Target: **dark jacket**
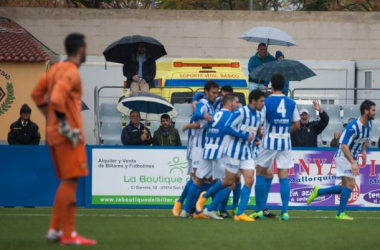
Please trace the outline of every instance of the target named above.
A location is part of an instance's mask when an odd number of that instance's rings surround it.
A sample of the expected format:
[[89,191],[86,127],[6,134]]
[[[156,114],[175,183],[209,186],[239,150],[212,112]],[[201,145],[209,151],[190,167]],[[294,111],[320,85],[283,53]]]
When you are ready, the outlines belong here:
[[291,139],[292,147],[317,147],[318,143],[317,142],[317,138],[320,133],[325,129],[329,122],[329,118],[328,114],[324,111],[318,115],[320,115],[320,120],[316,121],[309,122],[306,124],[301,124],[300,130],[291,135]]
[[10,129],[8,135],[8,141],[9,145],[38,145],[40,141],[40,137],[39,128],[37,124],[29,120],[28,119],[28,124],[24,127],[21,122],[21,118],[20,117],[17,121],[11,124]]
[[[182,146],[179,133],[177,129],[170,127],[167,132],[166,134],[164,130],[161,125],[160,128],[155,131],[154,134],[153,141],[153,145],[164,146]],[[166,136],[164,135],[167,134]]]
[[124,146],[125,145],[150,145],[152,142],[152,137],[149,130],[147,129],[149,133],[150,139],[145,141],[142,141],[141,138],[142,133],[145,128],[144,124],[140,123],[140,128],[138,128],[130,123],[122,130],[121,140]]
[[[147,54],[146,55],[146,59],[144,63],[143,62],[143,67],[142,72],[143,76],[142,78],[148,83],[150,88],[154,88],[155,86],[154,82],[154,78],[156,74],[156,64],[154,59],[152,58]],[[123,73],[126,78],[127,78],[127,88],[130,88],[131,83],[133,82],[132,78],[133,76],[138,74],[139,67],[139,63],[137,59],[135,54],[125,61],[123,68]]]

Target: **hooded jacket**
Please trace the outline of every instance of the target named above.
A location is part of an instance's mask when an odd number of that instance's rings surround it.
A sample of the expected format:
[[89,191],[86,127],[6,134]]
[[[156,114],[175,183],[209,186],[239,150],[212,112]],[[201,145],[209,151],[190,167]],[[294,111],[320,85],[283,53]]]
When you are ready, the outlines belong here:
[[[29,119],[28,119],[26,127],[22,125],[21,116],[17,121],[11,124],[8,134],[8,144],[11,145],[38,145],[40,141],[40,136],[39,129],[38,125],[33,122]],[[31,113],[31,111],[30,107],[26,104],[25,104],[21,107],[20,112],[20,116],[21,114],[22,113]]]
[[[269,53],[267,53],[267,55],[264,59],[260,58],[258,52],[256,52],[256,54],[249,59],[248,65],[249,81],[259,83],[259,81],[261,79],[252,79],[250,75],[251,72],[255,69],[263,64],[263,62],[267,63],[270,62],[275,61],[275,58]],[[260,82],[264,83],[266,81],[260,81]]]

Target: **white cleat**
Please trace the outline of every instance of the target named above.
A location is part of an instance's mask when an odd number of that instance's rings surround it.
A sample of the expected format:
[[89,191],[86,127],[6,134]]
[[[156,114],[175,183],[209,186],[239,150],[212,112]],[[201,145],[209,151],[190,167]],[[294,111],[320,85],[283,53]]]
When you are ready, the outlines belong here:
[[206,207],[203,211],[203,213],[204,215],[209,217],[213,219],[221,220],[224,218],[219,216],[218,216],[215,211],[208,211]]
[[59,242],[61,238],[63,233],[62,230],[58,231],[54,230],[56,229],[50,228],[47,233],[45,237],[48,240],[46,241],[53,242]]
[[184,210],[182,210],[179,216],[182,218],[189,218],[190,216],[191,215]]

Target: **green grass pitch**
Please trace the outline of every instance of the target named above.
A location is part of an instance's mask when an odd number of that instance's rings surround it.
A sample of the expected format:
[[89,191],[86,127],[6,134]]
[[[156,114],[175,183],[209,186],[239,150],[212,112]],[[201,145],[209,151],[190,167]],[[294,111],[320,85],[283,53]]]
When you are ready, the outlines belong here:
[[[282,250],[289,249],[295,250],[302,249],[321,249],[325,250],[340,249],[344,250],[351,249],[379,249],[380,245],[379,235],[380,231],[380,212],[366,211],[348,211],[347,213],[355,219],[354,221],[339,221],[334,219],[335,211],[308,211],[290,210],[290,221],[282,222],[277,219],[269,219],[253,222],[236,222],[230,219],[220,220],[210,220],[172,218],[170,210],[94,209],[77,209],[76,230],[87,237],[97,239],[98,245],[85,248],[108,250],[119,249],[131,250],[136,249],[148,250],[153,249],[171,250],[224,249],[228,250],[243,249],[255,250],[276,249]],[[0,249],[8,250],[15,249],[19,250],[28,249],[48,250],[68,248],[55,243],[47,243],[44,238],[49,223],[51,208],[0,208]]]

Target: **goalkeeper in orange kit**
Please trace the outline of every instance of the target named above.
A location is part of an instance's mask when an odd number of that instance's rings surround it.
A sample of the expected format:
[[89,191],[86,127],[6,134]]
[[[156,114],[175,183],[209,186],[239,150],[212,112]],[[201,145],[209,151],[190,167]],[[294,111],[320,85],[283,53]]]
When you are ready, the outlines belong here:
[[61,182],[56,192],[50,225],[46,237],[48,241],[57,241],[64,245],[96,245],[96,240],[87,239],[78,234],[74,229],[76,208],[76,191],[79,177],[88,176],[88,170],[81,113],[82,101],[81,103],[82,90],[82,86],[78,68],[85,61],[86,55],[86,45],[83,35],[74,33],[67,36],[65,40],[65,47],[67,55],[67,60],[52,66],[50,70],[43,75],[33,90],[31,95],[36,104],[47,118],[47,140],[50,150],[57,175]]

